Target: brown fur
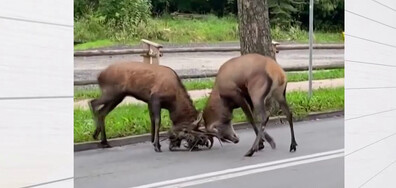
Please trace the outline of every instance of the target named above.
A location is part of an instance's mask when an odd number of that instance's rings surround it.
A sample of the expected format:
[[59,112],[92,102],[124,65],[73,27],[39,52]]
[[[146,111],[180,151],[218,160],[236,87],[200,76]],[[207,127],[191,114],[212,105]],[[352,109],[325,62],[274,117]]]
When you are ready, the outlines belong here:
[[[213,89],[203,113],[203,117],[208,131],[218,133],[220,138],[224,141],[228,140],[236,143],[240,140],[236,135],[231,125],[232,113],[233,109],[241,107],[254,129],[257,136],[255,143],[245,156],[250,156],[256,151],[263,148],[263,141],[260,137],[265,137],[274,149],[275,144],[270,136],[263,130],[268,120],[269,115],[268,104],[269,98],[273,98],[280,103],[282,110],[288,117],[292,133],[292,142],[291,149],[295,150],[295,143],[292,119],[284,94],[286,87],[287,79],[284,70],[278,65],[274,59],[257,54],[248,54],[242,56],[230,59],[221,66],[218,72]],[[257,126],[254,120],[253,112],[260,116],[262,126]]]
[[[176,73],[171,68],[163,66],[147,64],[139,62],[124,62],[113,64],[101,72],[97,79],[103,95],[98,99],[91,100],[91,108],[97,123],[97,129],[95,130],[94,137],[96,139],[99,133],[102,132],[102,144],[108,146],[105,133],[104,118],[116,105],[120,103],[125,96],[131,96],[136,98],[149,104],[149,108],[151,121],[152,140],[156,151],[161,151],[158,138],[160,122],[160,114],[161,108],[168,109],[173,125],[173,127],[180,131],[194,128],[199,113],[194,107],[191,99]],[[99,109],[102,104],[104,106]]]

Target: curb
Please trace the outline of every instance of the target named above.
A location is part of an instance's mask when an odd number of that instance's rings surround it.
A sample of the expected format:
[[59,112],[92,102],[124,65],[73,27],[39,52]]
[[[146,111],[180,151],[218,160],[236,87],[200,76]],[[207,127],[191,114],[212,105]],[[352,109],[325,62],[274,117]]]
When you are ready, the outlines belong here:
[[[129,48],[131,49],[108,50],[92,50],[74,51],[74,57],[83,56],[83,57],[90,56],[95,56],[114,55],[137,54],[141,54],[149,52],[145,49],[135,49]],[[167,48],[161,49],[161,53],[175,53],[198,52],[225,52],[240,51],[240,46],[235,46],[233,47],[189,47],[171,48]],[[296,50],[309,49],[309,45],[305,44],[279,44],[277,47],[278,50]],[[312,49],[344,49],[344,44],[314,44]]]
[[[129,136],[120,138],[108,139],[109,144],[114,147],[140,143],[150,141],[152,136],[149,134],[141,134],[143,135]],[[344,110],[337,110],[339,111],[318,112],[314,112],[303,118],[295,119],[294,122],[298,122],[303,121],[321,119],[335,117],[344,116]],[[96,149],[100,149],[99,145],[100,141],[89,141],[91,142],[86,142],[74,144],[74,152]],[[268,122],[267,128],[273,127],[276,125],[280,124],[279,119],[286,120],[284,116],[279,116],[275,117],[271,117]],[[248,128],[251,126],[245,122],[240,123],[235,123],[233,126],[235,130],[239,130]],[[168,132],[160,132],[160,136],[166,136]]]

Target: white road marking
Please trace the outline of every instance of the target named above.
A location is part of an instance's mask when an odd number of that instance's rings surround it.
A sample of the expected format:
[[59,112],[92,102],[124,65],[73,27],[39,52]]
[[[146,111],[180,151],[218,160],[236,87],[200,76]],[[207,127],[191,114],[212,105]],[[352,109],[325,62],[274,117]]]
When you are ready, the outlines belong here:
[[344,156],[344,149],[339,149],[341,150],[336,150],[307,155],[298,157],[281,160],[263,163],[235,168],[219,171],[206,173],[197,175],[169,180],[164,181],[150,184],[142,185],[134,188],[141,188],[164,187],[182,187],[200,184],[221,180],[243,176],[262,172],[304,164],[327,160]]

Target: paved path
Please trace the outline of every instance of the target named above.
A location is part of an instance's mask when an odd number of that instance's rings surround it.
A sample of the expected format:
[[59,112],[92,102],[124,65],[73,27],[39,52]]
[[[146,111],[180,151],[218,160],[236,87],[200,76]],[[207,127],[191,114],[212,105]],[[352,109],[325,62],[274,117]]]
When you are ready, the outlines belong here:
[[[160,64],[171,67],[173,69],[180,75],[194,74],[215,73],[222,64],[229,59],[240,55],[239,52],[199,52],[195,53],[187,53],[165,54],[161,57]],[[95,80],[98,73],[112,63],[118,61],[133,60],[142,61],[142,56],[136,54],[136,55],[99,56],[87,57],[74,57],[74,80]],[[277,56],[278,63],[283,67],[293,67],[299,65],[308,65],[309,50],[289,50],[287,51],[281,51]],[[344,49],[339,49],[337,50],[314,50],[313,55],[313,65],[343,64],[344,58]]]
[[237,131],[241,141],[237,144],[224,144],[222,148],[217,141],[212,149],[195,152],[170,152],[166,141],[162,142],[163,153],[155,153],[152,144],[148,142],[134,145],[127,146],[76,152],[74,156],[75,166],[75,187],[83,188],[120,187],[130,187],[147,185],[142,187],[154,187],[149,185],[157,182],[157,187],[178,187],[188,186],[206,188],[269,187],[279,188],[290,187],[296,188],[317,187],[325,188],[344,187],[344,162],[342,150],[344,146],[344,117],[317,120],[295,123],[295,132],[298,145],[296,153],[289,153],[290,135],[288,126],[275,125],[268,128],[268,133],[273,136],[278,147],[273,151],[266,143],[266,148],[250,158],[242,157],[250,147],[254,139],[254,133],[250,128]]
[[[314,80],[313,83],[313,89],[326,88],[339,87],[344,86],[344,78],[338,78],[340,79],[319,80]],[[307,91],[308,89],[308,81],[304,81],[302,82],[292,82],[288,83],[287,90],[287,92],[296,91]],[[202,90],[195,90],[189,91],[190,97],[194,100],[208,96],[210,95],[211,89],[206,89]],[[85,100],[81,100],[74,102],[74,107],[77,108],[82,108],[87,109],[89,108],[88,103],[90,99],[83,99]],[[138,104],[143,104],[143,102],[131,97],[126,97],[122,102],[120,105],[131,104],[131,103]]]

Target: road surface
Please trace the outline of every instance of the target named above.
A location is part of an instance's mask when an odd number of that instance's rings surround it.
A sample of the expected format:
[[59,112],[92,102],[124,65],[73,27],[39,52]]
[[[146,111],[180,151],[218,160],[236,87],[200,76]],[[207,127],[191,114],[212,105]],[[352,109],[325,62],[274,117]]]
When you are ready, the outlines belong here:
[[163,153],[155,153],[153,147],[149,142],[121,147],[116,147],[109,149],[101,149],[85,151],[75,153],[75,188],[106,187],[116,188],[121,187],[185,187],[210,188],[265,187],[278,188],[290,187],[297,188],[316,187],[327,188],[344,187],[344,160],[343,156],[344,140],[344,117],[338,117],[313,121],[299,122],[295,123],[295,132],[298,145],[296,153],[289,153],[290,135],[288,126],[282,125],[271,126],[268,131],[274,138],[278,147],[273,151],[267,144],[265,150],[255,153],[252,158],[243,157],[253,142],[254,134],[251,129],[243,129],[237,131],[241,141],[237,144],[223,144],[222,148],[217,141],[212,149],[195,152],[169,152],[166,141],[162,142]]
[[[238,52],[198,52],[196,53],[166,53],[161,57],[160,62],[161,65],[169,66],[176,71],[179,75],[216,73],[219,67],[226,61],[241,54]],[[98,73],[112,63],[118,61],[133,60],[142,61],[142,57],[138,54],[132,55],[103,56],[81,57],[74,57],[74,80],[92,80],[96,79]],[[289,50],[285,51],[280,51],[277,55],[278,64],[281,64],[283,68],[299,65],[308,65],[309,54],[309,50]],[[344,49],[339,49],[335,50],[313,50],[313,65],[342,64],[344,60]]]

